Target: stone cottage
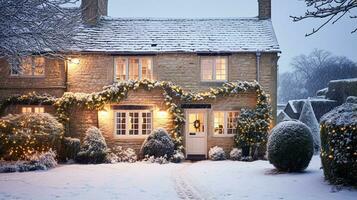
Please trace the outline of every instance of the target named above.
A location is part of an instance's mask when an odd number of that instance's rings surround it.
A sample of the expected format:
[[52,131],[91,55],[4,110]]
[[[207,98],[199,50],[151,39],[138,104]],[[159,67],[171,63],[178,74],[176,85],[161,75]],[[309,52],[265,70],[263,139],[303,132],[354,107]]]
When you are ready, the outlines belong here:
[[[12,71],[5,59],[0,61],[0,97],[4,98],[17,94],[25,94],[29,92],[45,93],[58,97],[67,92],[93,93],[101,91],[104,86],[131,80],[148,80],[169,81],[181,87],[186,91],[199,92],[222,86],[224,83],[238,81],[257,81],[270,96],[274,117],[276,112],[277,98],[277,63],[280,51],[271,20],[271,0],[259,0],[259,17],[244,18],[184,19],[122,18],[112,18],[107,16],[107,0],[82,0],[83,23],[76,38],[86,42],[65,52],[67,59],[53,59],[45,57],[35,56],[23,58],[21,71]],[[81,137],[89,126],[98,126],[102,131],[109,146],[118,145],[139,150],[143,141],[154,128],[163,127],[168,129],[173,126],[161,90],[155,89],[148,91],[140,89],[128,93],[127,97],[121,102],[105,104],[104,109],[98,111],[88,110],[76,110],[71,113],[69,122],[67,135],[74,137]],[[229,151],[233,145],[234,122],[241,108],[251,108],[256,105],[257,95],[253,90],[233,97],[219,98],[198,103],[178,103],[184,113],[186,123],[183,128],[184,148],[187,156],[207,156],[209,148],[218,145]],[[5,113],[44,112],[54,113],[54,108],[49,105],[27,105],[14,105],[7,107]]]

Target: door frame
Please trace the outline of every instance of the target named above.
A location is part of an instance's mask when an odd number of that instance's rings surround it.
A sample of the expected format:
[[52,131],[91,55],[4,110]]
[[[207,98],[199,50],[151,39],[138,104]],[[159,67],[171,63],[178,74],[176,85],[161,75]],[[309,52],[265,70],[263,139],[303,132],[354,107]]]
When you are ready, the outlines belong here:
[[[188,125],[189,127],[188,118],[188,114],[194,112],[203,112],[204,114],[204,125],[205,129],[204,134],[205,132],[203,140],[204,144],[203,144],[205,148],[204,149],[204,154],[198,154],[201,155],[205,155],[206,159],[207,157],[208,133],[208,116],[209,112],[207,112],[211,109],[196,109],[192,108],[194,109],[185,109],[184,114],[185,112],[185,122],[186,120],[185,127],[185,149],[186,149],[185,153],[185,157],[187,157],[188,153],[187,151],[189,131],[187,130],[189,130]],[[188,154],[191,155],[193,154]]]

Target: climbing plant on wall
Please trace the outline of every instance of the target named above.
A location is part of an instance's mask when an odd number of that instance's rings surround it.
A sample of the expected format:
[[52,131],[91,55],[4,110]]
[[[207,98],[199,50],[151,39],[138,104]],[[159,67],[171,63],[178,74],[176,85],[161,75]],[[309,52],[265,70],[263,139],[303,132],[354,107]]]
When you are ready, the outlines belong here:
[[[185,122],[183,110],[179,106],[180,103],[185,102],[196,102],[230,96],[234,96],[242,93],[251,92],[256,92],[257,96],[257,102],[254,111],[265,120],[264,127],[261,128],[265,130],[269,126],[271,119],[270,106],[268,96],[257,82],[246,82],[241,81],[226,83],[221,87],[216,88],[212,88],[205,92],[186,92],[180,87],[170,82],[161,81],[140,80],[142,81],[127,81],[115,83],[112,85],[105,87],[101,92],[87,93],[74,93],[68,92],[58,99],[47,96],[42,97],[35,94],[15,97],[11,97],[0,104],[0,109],[11,104],[32,103],[50,103],[55,106],[59,120],[63,123],[69,120],[70,110],[74,108],[82,108],[92,110],[100,110],[108,103],[118,103],[127,97],[129,91],[134,91],[139,89],[143,89],[149,91],[156,88],[162,89],[165,103],[172,118],[174,126],[170,132],[174,139],[177,149],[182,149],[182,128]],[[26,99],[37,99],[32,102]]]

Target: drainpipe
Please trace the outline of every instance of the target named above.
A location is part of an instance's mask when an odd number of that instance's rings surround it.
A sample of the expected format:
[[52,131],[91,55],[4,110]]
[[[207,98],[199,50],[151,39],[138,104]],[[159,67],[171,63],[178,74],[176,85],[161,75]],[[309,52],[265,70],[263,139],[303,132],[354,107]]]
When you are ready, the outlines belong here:
[[256,81],[259,82],[260,80],[260,66],[261,52],[257,51],[256,54]]

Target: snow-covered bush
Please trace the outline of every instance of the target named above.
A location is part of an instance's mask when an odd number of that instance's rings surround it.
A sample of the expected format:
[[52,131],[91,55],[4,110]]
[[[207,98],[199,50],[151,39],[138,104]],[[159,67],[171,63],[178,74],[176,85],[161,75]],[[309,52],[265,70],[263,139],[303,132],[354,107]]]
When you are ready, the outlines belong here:
[[182,162],[185,158],[184,153],[179,150],[175,150],[173,155],[171,159],[171,162],[178,163]]
[[242,159],[242,150],[237,148],[233,148],[230,153],[229,156],[230,154],[230,159],[236,161],[238,161]]
[[62,124],[57,121],[55,117],[47,113],[22,113],[24,114],[13,115],[9,115],[0,119],[0,144],[1,148],[0,157],[6,160],[23,160],[38,152],[45,152],[51,149],[57,150],[60,145],[60,139],[64,133],[64,129]]
[[346,103],[352,103],[357,104],[357,96],[349,96],[348,98],[347,96]]
[[167,158],[171,158],[171,157],[174,153],[174,144],[171,138],[168,134],[165,129],[161,128],[160,128],[153,130],[153,131],[146,139],[143,144],[141,148],[141,152],[142,156],[147,156],[162,157],[166,155]]
[[272,130],[269,138],[267,147],[268,151],[268,158],[269,162],[275,166],[278,170],[291,172],[302,171],[308,166],[312,157],[313,153],[313,140],[310,129],[304,124],[298,121],[285,121],[287,122],[282,122],[275,126]]
[[320,126],[318,122],[314,113],[314,111],[309,100],[307,100],[304,105],[301,112],[299,119],[299,121],[300,121],[305,124],[310,128],[313,139],[314,147],[314,153],[317,154],[320,150],[321,146],[320,133]]
[[133,149],[129,148],[128,148],[124,150],[121,146],[117,146],[111,149],[111,153],[108,154],[106,159],[108,163],[126,162],[128,162],[132,163],[137,161],[137,157],[136,153]]
[[43,170],[47,170],[53,168],[57,166],[56,155],[55,151],[49,150],[49,151],[41,153],[37,153],[32,155],[24,161],[4,161],[0,162],[0,173],[23,172],[30,171]]
[[107,152],[107,146],[104,137],[103,137],[101,132],[98,128],[94,127],[89,127],[91,128],[88,128],[82,144],[81,145],[80,151],[77,155],[76,160],[80,163],[103,163],[105,160]]
[[166,155],[164,156],[156,157],[154,156],[150,156],[146,155],[143,160],[144,162],[151,163],[164,164],[168,164],[169,162],[169,160],[167,156]]
[[346,103],[325,114],[321,119],[321,142],[322,146],[321,157],[325,178],[334,184],[345,184],[357,186],[357,104]]
[[76,138],[66,137],[62,139],[61,146],[59,153],[59,160],[63,162],[65,162],[71,160],[75,160],[75,159],[77,155],[80,150],[80,140]]
[[226,155],[223,149],[223,148],[217,146],[213,146],[215,147],[210,148],[209,153],[209,159],[214,161],[225,160],[226,160]]

